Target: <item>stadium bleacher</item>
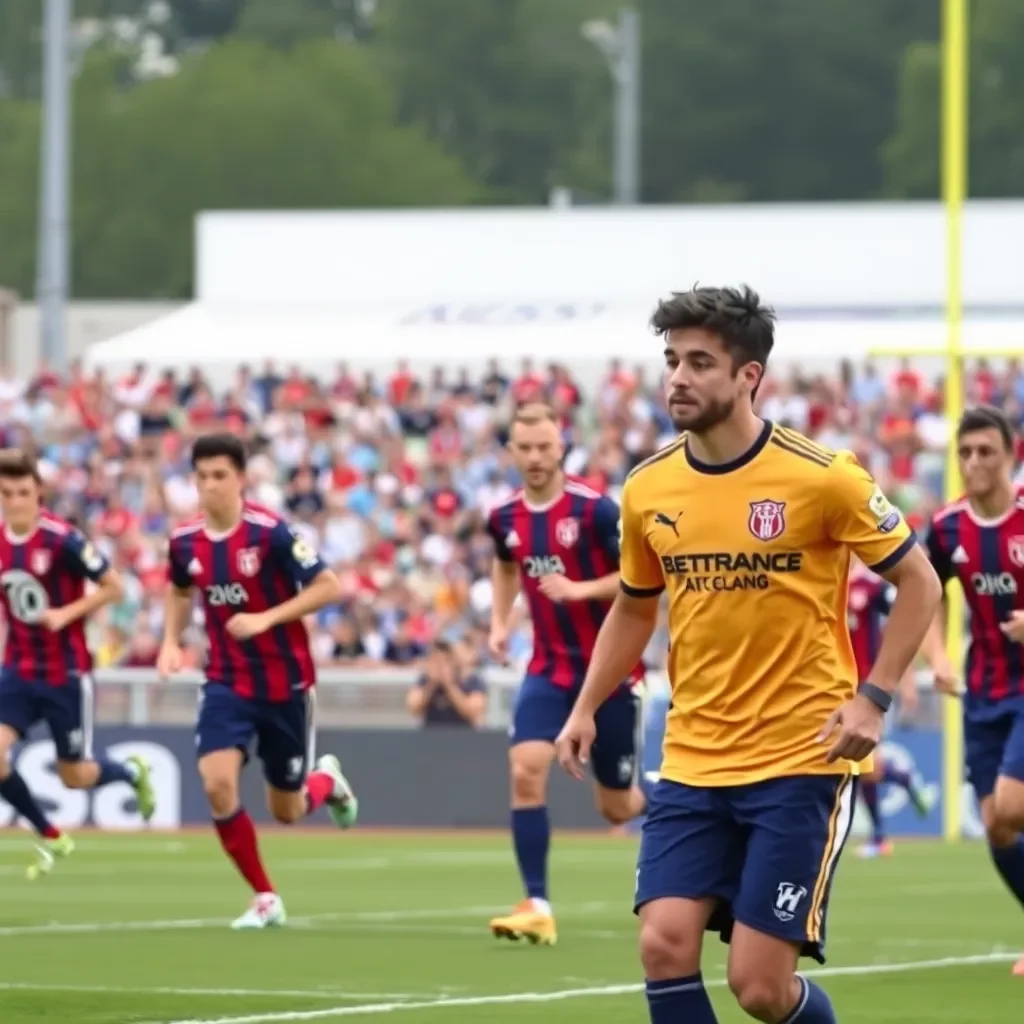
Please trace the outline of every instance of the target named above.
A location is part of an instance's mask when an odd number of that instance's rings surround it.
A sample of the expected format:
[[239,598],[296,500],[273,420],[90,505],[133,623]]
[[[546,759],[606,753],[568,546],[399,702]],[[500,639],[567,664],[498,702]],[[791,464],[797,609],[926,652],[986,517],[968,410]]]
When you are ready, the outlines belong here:
[[[657,383],[615,361],[594,393],[584,394],[567,366],[502,368],[497,362],[480,378],[440,368],[421,381],[401,364],[388,377],[356,376],[340,366],[329,384],[305,376],[298,367],[240,367],[232,388],[215,393],[197,369],[178,377],[139,366],[119,380],[87,375],[76,365],[65,380],[45,368],[30,380],[0,377],[0,439],[6,446],[27,446],[38,452],[56,512],[76,520],[127,579],[127,597],[90,624],[98,668],[154,666],[162,621],[166,535],[172,527],[195,514],[195,499],[187,465],[189,439],[210,429],[230,429],[251,440],[251,497],[288,514],[341,574],[347,595],[343,604],[310,623],[316,657],[322,665],[372,671],[415,666],[434,637],[466,641],[486,668],[485,642],[490,603],[490,546],[482,527],[487,510],[518,483],[502,443],[513,403],[543,395],[557,407],[565,427],[568,471],[615,496],[630,468],[672,437]],[[760,397],[761,414],[806,432],[827,446],[853,448],[911,520],[922,522],[940,501],[948,425],[942,413],[942,384],[905,363],[888,373],[846,362],[831,376],[769,378]],[[1019,426],[1024,422],[1024,374],[1015,363],[995,370],[981,361],[969,369],[967,398],[1001,403]],[[529,655],[529,623],[524,618],[512,641],[513,660]],[[661,668],[666,637],[659,630],[648,652],[652,668]],[[191,634],[190,656],[200,662],[200,629]]]

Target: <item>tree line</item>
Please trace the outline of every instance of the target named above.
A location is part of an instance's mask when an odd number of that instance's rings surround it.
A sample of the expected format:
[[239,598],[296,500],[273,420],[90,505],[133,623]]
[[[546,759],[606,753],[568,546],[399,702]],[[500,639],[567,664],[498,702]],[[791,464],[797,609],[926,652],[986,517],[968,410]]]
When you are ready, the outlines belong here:
[[[73,287],[77,297],[184,297],[191,293],[193,216],[208,208],[327,208],[483,204],[542,204],[556,185],[598,202],[611,193],[612,80],[604,58],[581,34],[589,19],[615,19],[618,0],[211,0],[76,0],[72,151]],[[718,0],[713,3],[635,0],[643,26],[642,197],[646,203],[935,198],[939,190],[940,0]],[[41,80],[39,0],[5,0],[0,10],[0,283],[31,295],[35,264]],[[970,181],[974,196],[1024,195],[1024,2],[980,0],[972,5]],[[157,46],[174,72],[146,73],[138,54]]]

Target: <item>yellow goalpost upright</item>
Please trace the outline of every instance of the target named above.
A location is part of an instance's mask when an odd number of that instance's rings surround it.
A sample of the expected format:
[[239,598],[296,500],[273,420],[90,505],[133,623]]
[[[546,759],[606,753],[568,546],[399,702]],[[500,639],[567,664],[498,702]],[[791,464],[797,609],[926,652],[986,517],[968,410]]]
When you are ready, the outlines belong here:
[[[963,215],[967,191],[969,45],[969,0],[942,0],[942,131],[941,148],[942,194],[946,225],[946,344],[938,349],[876,349],[872,356],[942,356],[945,361],[945,413],[951,428],[947,452],[945,479],[946,500],[954,500],[961,491],[954,426],[964,409],[962,337],[963,305],[962,275]],[[946,840],[953,843],[962,837],[963,807],[963,732],[960,702],[954,698],[943,698],[943,833]],[[950,586],[947,592],[947,649],[954,666],[961,667],[964,650],[964,600],[960,586]],[[971,354],[979,356],[1019,355],[1019,350],[971,348]]]

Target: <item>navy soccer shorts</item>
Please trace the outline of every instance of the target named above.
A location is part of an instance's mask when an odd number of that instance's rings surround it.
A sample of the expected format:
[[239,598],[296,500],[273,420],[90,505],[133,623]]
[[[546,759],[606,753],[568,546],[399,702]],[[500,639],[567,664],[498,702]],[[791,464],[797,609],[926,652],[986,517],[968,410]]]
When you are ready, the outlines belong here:
[[[643,717],[642,702],[639,692],[623,686],[601,706],[596,715],[597,737],[592,753],[593,773],[598,784],[607,789],[626,790],[634,785],[642,765],[642,741]],[[534,741],[553,743],[564,726],[579,693],[579,687],[569,688],[557,686],[545,677],[528,675],[519,690],[510,731],[511,745]]]
[[1024,697],[1015,697],[995,702],[983,701],[968,695],[964,699],[964,734],[967,775],[979,801],[991,796],[995,789],[998,777],[1002,776],[1024,782]]
[[735,922],[801,946],[801,954],[824,963],[827,910],[832,882],[853,818],[856,785],[853,776],[804,776],[777,778],[749,785],[714,788],[689,786],[662,779],[653,790],[643,828],[636,880],[635,912],[651,901],[672,897],[695,899],[714,897],[719,901],[708,926],[729,943]]
[[313,690],[306,691],[285,702],[274,702],[241,697],[226,686],[207,683],[202,690],[196,732],[196,749],[198,758],[220,750],[240,749],[248,760],[252,747],[263,766],[263,774],[268,785],[276,789],[293,792],[301,789],[315,758],[315,695]]
[[24,738],[36,723],[45,722],[53,739],[58,761],[72,763],[91,759],[93,736],[93,687],[91,677],[85,675],[69,680],[61,686],[53,686],[41,681],[27,680],[7,668],[0,670],[0,723],[8,726]]

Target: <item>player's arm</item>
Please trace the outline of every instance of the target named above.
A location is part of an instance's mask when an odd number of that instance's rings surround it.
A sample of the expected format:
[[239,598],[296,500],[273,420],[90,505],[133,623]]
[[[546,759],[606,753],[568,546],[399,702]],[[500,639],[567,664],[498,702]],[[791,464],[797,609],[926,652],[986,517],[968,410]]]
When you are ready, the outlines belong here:
[[273,528],[270,547],[271,556],[301,589],[296,595],[258,615],[264,621],[263,630],[268,629],[294,621],[316,612],[328,605],[340,601],[343,595],[341,584],[336,574],[325,565],[318,554],[305,540],[288,528],[286,524],[280,523]]
[[[933,673],[937,691],[948,694],[957,694],[961,688],[956,668],[949,659],[944,631],[944,602],[940,601],[922,644],[921,652]],[[933,524],[929,531],[925,545],[929,560],[937,575],[944,592],[946,586],[955,573],[950,554],[944,547],[938,532]]]
[[894,694],[921,647],[941,598],[941,584],[927,557],[900,513],[887,500],[872,478],[849,453],[839,453],[829,468],[824,489],[826,527],[830,536],[853,551],[868,567],[894,585],[896,591],[887,622],[883,628],[881,646],[869,678],[869,683],[890,696]]
[[445,680],[441,684],[447,698],[455,710],[464,721],[475,728],[482,723],[486,711],[487,699],[486,688],[478,678],[472,676],[461,682],[454,676]]
[[439,686],[439,682],[425,675],[420,676],[407,693],[406,704],[407,711],[415,718],[422,718],[429,704],[430,698]]
[[[619,526],[620,518],[620,509],[614,501],[604,495],[596,504],[594,522],[598,543],[613,563],[618,565],[620,561]],[[566,581],[572,588],[569,600],[582,601],[613,601],[620,592],[621,573],[617,570],[593,580],[575,581]]]
[[181,644],[181,638],[191,616],[193,582],[187,567],[172,538],[170,546],[168,564],[168,588],[165,600],[163,637],[156,668],[162,677],[169,677],[181,671],[184,660]]
[[617,689],[640,660],[657,625],[660,599],[665,583],[660,560],[647,541],[643,516],[636,504],[635,480],[627,479],[623,492],[619,525],[620,573],[619,592],[601,627],[582,688],[569,720],[558,742],[558,760],[570,773],[581,779],[595,735],[594,716],[599,708]]
[[104,606],[121,600],[124,595],[124,586],[120,576],[110,565],[106,558],[77,532],[71,532],[63,539],[62,552],[70,571],[79,577],[92,581],[96,585],[93,590],[67,605],[49,610],[46,621],[51,630],[58,631],[79,620],[89,616]]
[[507,655],[507,639],[511,630],[511,616],[521,585],[519,569],[493,514],[488,521],[488,532],[494,544],[495,552],[492,567],[492,597],[489,644],[492,655],[503,661]]

